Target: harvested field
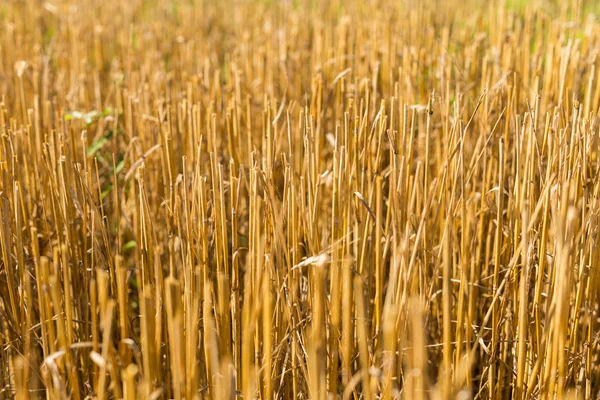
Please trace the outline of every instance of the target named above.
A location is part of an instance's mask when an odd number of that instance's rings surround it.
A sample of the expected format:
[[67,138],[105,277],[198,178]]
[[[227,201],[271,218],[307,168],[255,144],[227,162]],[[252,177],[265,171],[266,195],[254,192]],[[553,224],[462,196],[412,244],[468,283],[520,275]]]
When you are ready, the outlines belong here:
[[595,1],[231,0],[2,0],[0,7],[0,399],[262,399],[591,399],[600,397],[600,7]]

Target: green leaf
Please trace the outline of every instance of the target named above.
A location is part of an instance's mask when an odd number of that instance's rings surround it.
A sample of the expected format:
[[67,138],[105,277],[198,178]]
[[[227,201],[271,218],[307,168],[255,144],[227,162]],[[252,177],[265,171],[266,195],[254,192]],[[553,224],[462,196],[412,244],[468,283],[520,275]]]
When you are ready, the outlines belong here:
[[123,245],[123,250],[127,250],[132,249],[138,246],[135,240],[132,240]]
[[123,170],[124,166],[124,159],[123,159],[116,165],[115,169],[115,173],[118,174]]
[[103,165],[108,165],[108,163],[104,157],[99,153],[98,152],[95,156],[99,162]]
[[108,141],[107,137],[102,137],[92,144],[88,149],[87,156],[90,157],[92,156],[105,145]]
[[101,194],[101,198],[103,201],[105,197],[112,191],[113,187],[113,186],[111,183]]

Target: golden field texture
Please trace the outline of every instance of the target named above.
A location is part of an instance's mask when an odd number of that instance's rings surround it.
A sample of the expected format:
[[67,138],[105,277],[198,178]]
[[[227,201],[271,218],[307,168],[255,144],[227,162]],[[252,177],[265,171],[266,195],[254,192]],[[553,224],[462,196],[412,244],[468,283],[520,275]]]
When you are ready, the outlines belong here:
[[0,399],[366,399],[533,399],[596,398],[600,395],[600,138],[600,24],[595,1],[513,1],[117,0],[3,0],[0,11]]

